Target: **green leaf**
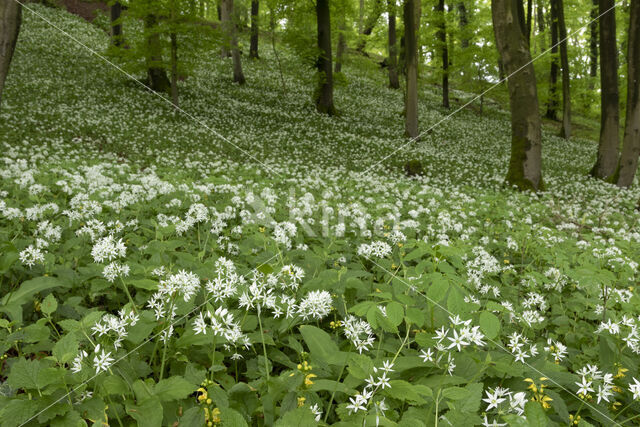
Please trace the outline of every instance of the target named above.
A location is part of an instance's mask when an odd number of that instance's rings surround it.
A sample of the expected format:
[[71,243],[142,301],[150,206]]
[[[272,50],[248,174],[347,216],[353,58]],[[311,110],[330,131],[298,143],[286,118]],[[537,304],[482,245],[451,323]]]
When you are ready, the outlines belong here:
[[138,405],[127,403],[126,406],[126,412],[137,421],[139,427],[154,427],[162,425],[163,415],[163,407],[158,398],[154,396],[145,400],[142,404]]
[[52,354],[60,364],[66,363],[72,360],[77,355],[78,351],[78,342],[74,335],[70,334],[67,334],[57,341],[52,350]]
[[127,282],[129,284],[135,287],[135,288],[147,290],[156,290],[158,287],[158,282],[155,281],[150,279],[139,279],[135,280],[131,280]]
[[290,411],[286,412],[284,416],[277,420],[274,427],[302,427],[318,425],[313,414],[310,410],[308,406],[302,406]]
[[44,299],[41,304],[41,310],[45,315],[49,316],[54,312],[55,312],[58,306],[58,304],[53,294],[48,294]]
[[36,412],[38,408],[37,402],[33,400],[19,399],[12,399],[0,412],[0,419],[2,422],[3,427],[13,427],[21,425],[30,419]]
[[483,311],[480,315],[479,321],[480,329],[488,339],[493,339],[497,337],[501,327],[500,322],[497,316],[492,313],[487,311]]
[[156,384],[154,391],[154,395],[159,398],[161,402],[183,399],[195,391],[198,387],[187,381],[183,378],[179,376],[175,376],[162,380]]
[[328,333],[314,326],[308,325],[302,325],[300,329],[302,336],[310,351],[310,354],[316,358],[327,363],[337,365],[341,365],[345,363],[347,354],[339,351],[339,348]]
[[233,427],[248,427],[247,421],[243,417],[237,410],[227,407],[220,408],[220,417],[223,426],[228,427],[226,426]]
[[541,405],[538,402],[530,401],[525,404],[525,414],[526,418],[529,423],[530,427],[547,427],[547,418]]
[[70,284],[65,284],[55,277],[46,276],[42,276],[23,282],[15,292],[6,294],[0,302],[0,311],[5,312],[10,316],[12,320],[22,320],[22,305],[27,302],[32,301],[35,294],[43,291],[59,287],[70,287]]
[[439,273],[435,273],[430,276],[432,280],[431,284],[427,290],[426,294],[430,301],[434,303],[440,302],[446,294],[449,288],[449,283],[443,275]]
[[178,425],[187,427],[192,426],[203,426],[205,423],[205,416],[204,411],[202,407],[197,406],[186,410],[180,419]]
[[404,315],[404,310],[402,305],[396,301],[392,301],[387,305],[386,310],[387,318],[394,326],[398,326],[402,323]]
[[41,364],[40,360],[33,360],[19,359],[18,361],[14,362],[8,375],[7,382],[12,388],[19,389],[37,389],[41,386],[38,383],[38,378],[41,368]]

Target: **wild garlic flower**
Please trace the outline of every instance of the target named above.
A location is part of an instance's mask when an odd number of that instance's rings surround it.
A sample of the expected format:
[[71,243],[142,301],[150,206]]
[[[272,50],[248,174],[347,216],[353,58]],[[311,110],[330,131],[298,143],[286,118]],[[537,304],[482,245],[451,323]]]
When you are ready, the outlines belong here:
[[37,263],[44,263],[44,257],[45,253],[41,249],[31,245],[19,253],[20,261],[25,265],[29,267],[33,267]]
[[344,321],[344,335],[349,339],[360,354],[364,351],[367,351],[372,348],[375,341],[375,336],[369,323],[352,315],[348,315]]
[[298,308],[298,314],[305,320],[309,318],[319,320],[328,315],[332,308],[332,298],[329,292],[322,290],[324,291],[311,291],[300,301]]
[[115,240],[114,235],[109,235],[98,240],[93,246],[91,253],[96,263],[101,263],[104,261],[112,261],[118,258],[123,258],[126,254],[126,247],[122,239]]

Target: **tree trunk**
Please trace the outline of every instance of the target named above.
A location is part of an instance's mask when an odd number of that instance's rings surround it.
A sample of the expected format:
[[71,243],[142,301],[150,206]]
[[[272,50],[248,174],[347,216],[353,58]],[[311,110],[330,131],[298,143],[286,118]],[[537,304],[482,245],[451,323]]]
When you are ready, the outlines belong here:
[[171,86],[164,65],[162,55],[162,47],[159,33],[157,27],[157,17],[153,14],[148,14],[145,18],[145,28],[147,48],[147,59],[146,57],[148,80],[148,85],[153,91],[169,93]]
[[251,0],[251,27],[250,46],[250,50],[249,57],[252,59],[258,59],[259,57],[258,51],[259,35],[259,0]]
[[559,103],[557,93],[557,80],[559,67],[558,64],[558,21],[556,0],[551,0],[551,63],[549,89],[549,93],[547,103],[547,109],[546,116],[548,119],[555,120],[557,119],[557,111]]
[[628,47],[627,64],[628,70],[626,115],[623,142],[623,147],[618,169],[617,185],[621,187],[629,187],[633,182],[638,166],[638,160],[640,153],[640,30],[640,1],[632,0],[630,6],[630,16],[628,36]]
[[21,4],[11,0],[4,0],[0,2],[0,103],[1,103],[4,86],[9,70],[20,28],[21,22]]
[[469,38],[467,33],[468,19],[468,14],[464,1],[460,1],[457,6],[459,15],[459,25],[461,32],[461,47],[466,49],[469,45]]
[[615,0],[599,0],[599,15],[610,10],[601,17],[599,25],[600,51],[601,108],[601,123],[599,144],[596,162],[590,173],[592,176],[603,179],[610,179],[615,172],[618,162],[619,140],[619,114],[618,65],[616,35],[615,8],[611,9],[615,4]]
[[510,102],[512,138],[510,159],[506,182],[511,185],[515,185],[519,190],[538,190],[543,188],[543,183],[541,171],[541,124],[538,107],[538,101],[535,74],[526,37],[526,25],[522,6],[518,7],[519,0],[492,0],[491,4],[493,25],[497,47],[504,64],[506,74],[510,76],[508,80],[508,85]]
[[331,38],[331,30],[329,0],[316,0],[316,7],[317,29],[317,37],[319,53],[316,63],[318,74],[318,84],[315,96],[316,107],[318,112],[330,115],[335,115],[336,111],[333,100],[333,80]]
[[346,25],[344,12],[343,10],[340,19],[340,24],[338,30],[339,34],[338,35],[337,50],[336,54],[335,73],[340,73],[342,66],[344,53],[346,49],[346,38],[345,40]]
[[417,30],[415,12],[416,14],[416,2],[421,0],[405,0],[404,7],[404,18],[405,34],[404,38],[405,44],[405,56],[406,78],[407,84],[405,102],[405,133],[407,137],[414,138],[418,138],[418,107],[417,84],[417,69],[418,65],[417,56]]
[[532,0],[527,0],[527,6],[526,27],[526,38],[530,46],[530,41],[532,24],[533,2]]
[[359,0],[359,9],[358,30],[358,34],[362,34],[363,33],[364,25],[364,21],[365,1],[363,0]]
[[598,59],[598,0],[593,0],[593,6],[591,10],[590,17],[592,21],[589,25],[590,33],[590,39],[589,43],[590,49],[590,77],[597,77]]
[[446,33],[446,29],[445,4],[444,0],[439,0],[435,8],[436,12],[436,17],[438,24],[437,26],[436,37],[440,45],[442,61],[442,87],[443,107],[450,108],[449,101],[448,67],[449,64],[448,51]]
[[110,10],[111,32],[111,36],[112,44],[117,47],[121,47],[123,45],[122,34],[122,26],[120,20],[122,8],[121,2],[117,1],[111,5]]
[[562,72],[562,89],[563,117],[559,136],[565,139],[569,139],[571,135],[571,110],[570,87],[570,82],[569,65],[567,49],[567,34],[565,22],[563,0],[556,0],[555,3],[558,9],[557,11],[559,36],[560,40],[560,52]]
[[230,24],[228,27],[231,51],[233,63],[233,81],[241,85],[245,84],[245,79],[242,68],[241,58],[238,45],[237,35],[236,16],[234,13],[234,0],[224,0],[225,2]]
[[[538,34],[543,34],[545,30],[545,19],[544,8],[543,3],[539,0],[537,3],[537,18],[538,30]],[[544,52],[546,49],[545,37],[540,37],[539,39],[541,44],[540,45],[541,52]]]
[[393,89],[399,89],[399,82],[397,61],[396,30],[396,5],[395,0],[388,0],[388,47],[389,59],[388,63],[389,87]]

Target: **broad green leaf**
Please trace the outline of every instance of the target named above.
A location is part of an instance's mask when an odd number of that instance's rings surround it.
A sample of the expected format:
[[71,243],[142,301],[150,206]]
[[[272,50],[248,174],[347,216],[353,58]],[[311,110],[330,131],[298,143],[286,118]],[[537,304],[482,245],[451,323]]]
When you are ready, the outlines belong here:
[[66,363],[74,359],[78,352],[78,342],[76,338],[71,334],[65,334],[61,339],[57,341],[52,350],[52,354],[60,364]]
[[195,391],[198,387],[185,380],[185,379],[179,376],[174,376],[163,380],[162,380],[156,384],[154,391],[154,395],[158,397],[161,402],[183,399]]
[[304,405],[306,406],[299,407],[291,411],[286,412],[284,416],[276,421],[275,427],[302,427],[313,426],[318,425],[313,414],[310,410],[308,406]]
[[500,330],[500,321],[497,316],[492,313],[487,311],[483,311],[480,315],[479,320],[480,329],[488,339],[493,339],[497,337]]
[[533,401],[528,401],[525,406],[525,415],[530,427],[547,427],[547,418],[541,405],[537,402]]
[[11,292],[4,296],[0,302],[0,311],[5,312],[14,320],[21,320],[22,316],[22,305],[27,302],[32,301],[34,295],[43,291],[59,287],[68,287],[71,285],[61,282],[57,277],[43,276],[24,281],[15,292]]
[[310,354],[317,358],[330,364],[340,365],[345,363],[346,359],[346,353],[340,352],[337,345],[328,333],[312,325],[302,325],[300,329],[302,336],[310,351]]
[[430,276],[431,280],[431,283],[427,290],[426,294],[430,301],[436,303],[440,302],[445,296],[449,288],[449,283],[446,278],[439,273],[435,273]]
[[41,310],[44,314],[49,316],[57,310],[58,304],[53,294],[48,294],[44,299],[41,304]]
[[139,405],[132,404],[130,403],[126,404],[126,412],[137,421],[139,427],[156,427],[162,425],[163,415],[163,408],[158,397],[153,396],[147,399]]

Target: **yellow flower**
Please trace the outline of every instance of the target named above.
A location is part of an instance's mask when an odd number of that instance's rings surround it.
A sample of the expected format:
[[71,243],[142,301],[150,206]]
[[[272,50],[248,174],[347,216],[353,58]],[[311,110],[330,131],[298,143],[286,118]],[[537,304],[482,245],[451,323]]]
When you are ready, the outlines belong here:
[[314,384],[315,383],[311,380],[314,378],[318,376],[314,374],[309,374],[305,376],[304,382],[305,386],[310,386]]
[[221,421],[220,415],[221,413],[220,409],[216,407],[211,412],[211,421],[215,424],[219,424]]
[[304,397],[298,397],[297,400],[297,406],[300,407],[304,405],[306,398]]
[[202,388],[197,389],[197,394],[198,392],[197,399],[200,403],[208,398],[208,395],[207,390],[201,387]]

